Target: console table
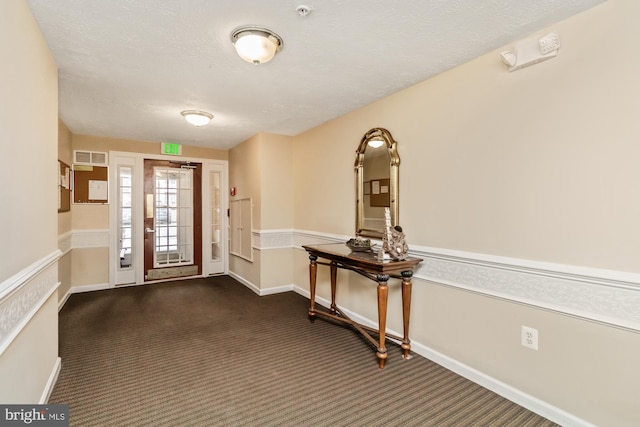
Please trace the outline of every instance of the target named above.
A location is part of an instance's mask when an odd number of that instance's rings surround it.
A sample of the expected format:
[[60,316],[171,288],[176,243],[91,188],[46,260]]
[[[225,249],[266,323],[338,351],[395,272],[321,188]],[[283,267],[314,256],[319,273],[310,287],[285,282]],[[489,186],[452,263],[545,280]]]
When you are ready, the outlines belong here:
[[[387,356],[387,350],[385,344],[386,337],[400,341],[404,359],[410,358],[410,346],[409,331],[411,291],[413,270],[423,259],[409,257],[400,261],[378,261],[376,252],[360,252],[352,251],[344,244],[321,244],[319,245],[306,245],[302,247],[309,253],[310,291],[310,308],[308,313],[310,320],[314,321],[318,315],[338,321],[350,324],[376,347],[379,368],[383,370]],[[340,310],[335,303],[338,268],[349,270],[353,271],[377,283],[378,323],[378,330],[358,323],[351,319]],[[386,332],[386,326],[388,291],[388,282],[392,278],[402,279],[403,334],[403,338]],[[331,304],[328,311],[319,310],[315,308],[315,303],[317,268],[318,264],[330,266],[331,294]],[[378,340],[374,339],[369,332],[378,333]],[[318,261],[319,257],[328,261]]]

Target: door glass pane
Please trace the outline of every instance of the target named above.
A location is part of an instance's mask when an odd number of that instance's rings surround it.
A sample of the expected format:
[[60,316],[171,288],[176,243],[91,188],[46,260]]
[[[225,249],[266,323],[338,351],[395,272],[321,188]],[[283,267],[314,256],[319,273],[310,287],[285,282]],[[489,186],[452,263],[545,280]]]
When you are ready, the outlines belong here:
[[132,168],[127,166],[120,166],[118,169],[118,224],[119,246],[119,254],[120,260],[118,269],[132,269],[132,202]]
[[155,245],[154,264],[155,268],[189,264],[193,264],[193,204],[192,181],[193,171],[189,169],[178,169],[155,167]]
[[221,178],[221,173],[217,171],[212,171],[210,174],[211,202],[211,244],[212,248],[211,252],[211,256],[214,261],[221,259],[222,241],[221,243],[222,233],[222,222],[221,199],[221,184],[220,186]]

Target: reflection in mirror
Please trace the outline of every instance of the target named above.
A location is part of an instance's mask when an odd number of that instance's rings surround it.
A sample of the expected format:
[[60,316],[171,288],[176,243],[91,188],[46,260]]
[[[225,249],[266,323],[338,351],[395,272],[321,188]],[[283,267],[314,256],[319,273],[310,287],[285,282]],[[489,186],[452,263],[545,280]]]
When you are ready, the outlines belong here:
[[389,132],[382,128],[374,128],[367,132],[362,139],[356,153],[355,169],[356,179],[356,235],[377,238],[382,238],[385,225],[384,211],[387,206],[390,210],[391,226],[397,225],[398,213],[398,181],[400,160],[397,152],[396,143]]

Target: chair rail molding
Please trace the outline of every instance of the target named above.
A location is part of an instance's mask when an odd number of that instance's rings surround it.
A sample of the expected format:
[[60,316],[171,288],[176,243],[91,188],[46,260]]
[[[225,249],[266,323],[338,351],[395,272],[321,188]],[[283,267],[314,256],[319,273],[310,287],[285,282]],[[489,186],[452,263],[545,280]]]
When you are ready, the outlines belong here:
[[292,247],[294,242],[294,230],[290,229],[272,229],[270,230],[253,230],[252,235],[252,243],[254,248],[258,250],[280,249]]
[[62,255],[65,255],[72,250],[72,236],[73,234],[71,230],[67,232],[59,235],[58,238],[58,247],[62,253]]
[[[528,305],[633,331],[640,332],[640,274],[627,272],[580,267],[483,254],[414,245],[410,247],[409,255],[423,258],[424,262],[418,266],[413,277],[434,283],[509,301]],[[301,245],[346,242],[350,237],[304,230],[294,230],[294,247],[302,250]]]
[[57,262],[63,254],[59,249],[52,253],[42,258],[0,284],[0,354],[2,354],[54,292],[59,288]]
[[486,295],[529,305],[622,328],[640,332],[640,275],[631,273],[578,267],[493,256],[420,247],[414,247],[409,253],[423,258],[424,262],[418,268],[414,276],[425,280]]
[[73,249],[83,248],[109,247],[109,238],[110,234],[109,229],[78,229],[76,230],[72,230],[71,240]]

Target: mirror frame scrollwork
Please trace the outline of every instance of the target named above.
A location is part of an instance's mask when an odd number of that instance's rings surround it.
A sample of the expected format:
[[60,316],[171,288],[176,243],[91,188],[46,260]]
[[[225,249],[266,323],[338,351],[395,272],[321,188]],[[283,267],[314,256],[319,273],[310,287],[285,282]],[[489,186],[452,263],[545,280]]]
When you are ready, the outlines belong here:
[[380,140],[384,142],[388,151],[390,159],[390,182],[389,191],[391,226],[393,227],[398,224],[399,210],[399,169],[400,159],[397,150],[397,143],[393,138],[390,132],[383,128],[373,128],[363,136],[356,152],[356,159],[354,167],[355,171],[356,187],[356,236],[376,238],[381,239],[383,234],[382,230],[373,229],[365,227],[364,208],[364,173],[363,168],[366,150],[371,140]]

